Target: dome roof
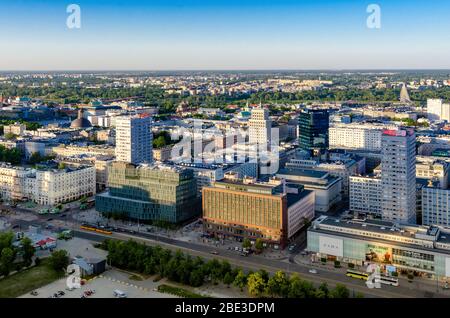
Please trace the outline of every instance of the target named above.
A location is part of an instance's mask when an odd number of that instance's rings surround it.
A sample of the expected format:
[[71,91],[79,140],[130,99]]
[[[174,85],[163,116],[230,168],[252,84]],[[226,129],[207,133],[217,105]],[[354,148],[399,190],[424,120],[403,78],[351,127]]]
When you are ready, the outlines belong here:
[[92,127],[90,121],[83,117],[83,110],[79,110],[78,114],[78,118],[71,122],[70,128],[87,128]]
[[78,118],[71,122],[70,128],[87,128],[92,127],[91,123],[87,119],[83,118]]

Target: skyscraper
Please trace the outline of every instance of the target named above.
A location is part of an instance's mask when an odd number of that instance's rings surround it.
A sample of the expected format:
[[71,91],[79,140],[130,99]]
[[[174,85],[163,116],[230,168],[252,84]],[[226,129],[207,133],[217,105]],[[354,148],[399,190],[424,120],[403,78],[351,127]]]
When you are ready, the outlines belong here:
[[329,114],[327,110],[320,110],[306,109],[301,112],[299,116],[299,143],[300,149],[308,152],[313,155],[322,153],[327,150],[329,143]]
[[116,120],[116,160],[135,164],[146,163],[152,163],[153,159],[152,148],[153,137],[151,127],[151,119],[149,116],[141,115],[136,115],[134,116],[128,116],[118,117]]
[[269,114],[268,110],[264,108],[260,105],[258,108],[254,108],[251,113],[251,117],[249,121],[249,144],[256,144],[263,148],[261,149],[266,149],[265,147],[270,145],[271,141],[271,121],[269,118]]
[[382,217],[386,220],[405,224],[409,223],[413,224],[416,223],[416,161],[415,134],[413,129],[400,128],[397,130],[384,130],[382,137],[382,165],[381,169],[382,197]]

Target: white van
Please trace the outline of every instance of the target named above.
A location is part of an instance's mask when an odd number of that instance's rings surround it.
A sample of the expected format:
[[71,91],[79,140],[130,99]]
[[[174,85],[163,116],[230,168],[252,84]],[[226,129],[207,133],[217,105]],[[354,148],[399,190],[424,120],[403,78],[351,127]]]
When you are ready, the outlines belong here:
[[120,290],[114,290],[113,293],[115,297],[120,298],[127,298],[127,294],[124,292]]

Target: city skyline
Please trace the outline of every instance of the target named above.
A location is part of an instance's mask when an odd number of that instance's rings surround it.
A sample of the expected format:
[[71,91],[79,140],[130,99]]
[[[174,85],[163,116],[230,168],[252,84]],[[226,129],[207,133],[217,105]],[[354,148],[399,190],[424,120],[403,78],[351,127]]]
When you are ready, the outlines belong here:
[[24,1],[0,4],[0,10],[10,13],[0,22],[0,35],[9,48],[2,53],[0,70],[267,70],[422,69],[441,69],[450,68],[447,57],[450,52],[449,37],[445,32],[450,24],[445,15],[447,3],[433,8],[418,1],[376,2],[381,8],[381,29],[369,29],[365,23],[370,14],[366,10],[370,3],[361,1],[293,1],[285,0],[274,3],[267,1],[227,1],[217,1],[211,2],[199,0],[165,2],[161,1],[98,1],[82,0],[75,3],[81,7],[81,29],[69,29],[66,25],[68,3],[41,2]]

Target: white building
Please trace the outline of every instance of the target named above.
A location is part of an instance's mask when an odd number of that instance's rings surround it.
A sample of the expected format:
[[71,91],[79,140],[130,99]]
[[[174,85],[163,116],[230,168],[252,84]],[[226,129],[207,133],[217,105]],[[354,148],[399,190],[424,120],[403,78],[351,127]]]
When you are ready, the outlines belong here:
[[136,116],[121,116],[116,119],[116,160],[135,164],[146,163],[153,163],[153,155],[152,148],[153,136],[151,128],[151,117],[138,115]]
[[380,176],[349,176],[349,203],[350,211],[364,214],[366,213],[377,216],[382,216],[381,204],[382,184]]
[[447,120],[445,121],[450,122],[450,103],[443,103],[443,99],[428,99],[427,102],[427,111],[428,119],[432,121]]
[[42,205],[53,205],[61,203],[73,201],[81,197],[94,195],[96,192],[96,171],[95,167],[87,166],[82,166],[75,168],[41,170],[31,169],[26,169],[5,164],[0,165],[0,189],[3,200],[31,200]]
[[288,206],[287,215],[287,234],[288,239],[292,238],[304,225],[305,227],[305,221],[310,221],[314,219],[315,213],[315,195],[313,191],[295,188],[286,188],[287,193]]
[[444,189],[448,188],[448,183],[450,164],[444,160],[440,160],[435,157],[416,156],[416,177],[418,178],[436,181],[439,181],[440,188]]
[[251,113],[251,117],[249,121],[249,144],[256,144],[264,148],[261,149],[267,149],[263,147],[265,147],[271,144],[271,121],[269,118],[269,114],[268,110],[260,106],[259,108],[254,108]]
[[416,161],[415,134],[414,129],[400,128],[397,130],[384,130],[382,137],[382,159],[381,170],[382,192],[382,216],[384,220],[395,222],[416,224]]
[[430,186],[422,188],[422,225],[438,225],[448,227],[450,226],[450,190],[446,189],[442,189],[438,187],[434,187],[433,185],[428,185]]
[[356,123],[354,124],[336,124],[329,128],[329,146],[331,149],[338,148],[362,150],[377,151],[381,150],[382,129],[392,129],[396,127],[392,125],[360,124]]

